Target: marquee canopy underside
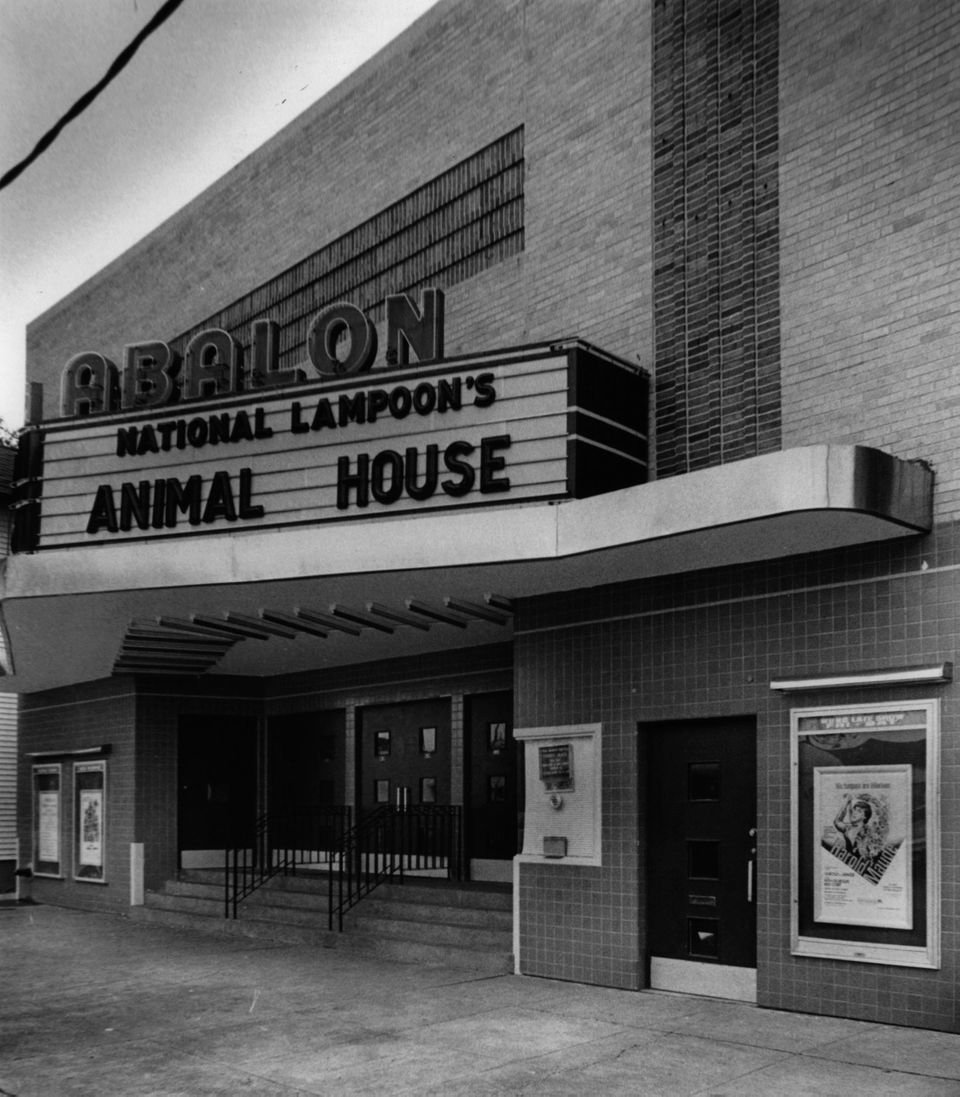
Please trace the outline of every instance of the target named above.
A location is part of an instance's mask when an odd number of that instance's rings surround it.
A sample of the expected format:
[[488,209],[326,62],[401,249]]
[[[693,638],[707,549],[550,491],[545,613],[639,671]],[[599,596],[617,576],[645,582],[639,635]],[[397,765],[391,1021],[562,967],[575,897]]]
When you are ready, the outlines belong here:
[[513,635],[512,608],[518,598],[705,568],[777,558],[923,533],[931,529],[933,480],[929,468],[862,447],[821,445],[794,449],[584,499],[545,504],[487,507],[288,528],[282,531],[248,531],[46,551],[8,558],[2,590],[7,666],[0,690],[30,692],[126,673],[232,675],[263,677],[508,640]]

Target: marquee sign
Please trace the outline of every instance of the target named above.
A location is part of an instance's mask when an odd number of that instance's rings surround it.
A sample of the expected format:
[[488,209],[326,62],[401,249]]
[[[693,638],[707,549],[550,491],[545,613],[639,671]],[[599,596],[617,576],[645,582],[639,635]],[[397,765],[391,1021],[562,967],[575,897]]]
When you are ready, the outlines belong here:
[[16,551],[171,537],[213,531],[281,526],[419,510],[584,496],[646,481],[648,380],[644,372],[576,341],[373,372],[206,399],[55,421],[24,435],[29,490]]
[[[85,352],[72,356],[61,376],[61,416],[68,417],[152,408],[246,391],[251,392],[303,383],[309,371],[301,366],[279,367],[279,324],[271,319],[257,319],[251,323],[251,352],[245,362],[241,344],[220,327],[199,331],[189,340],[182,358],[166,343],[155,339],[125,346],[122,371],[100,352]],[[304,350],[316,377],[335,378],[369,371],[377,354],[377,331],[371,320],[356,304],[339,301],[322,309],[310,324]],[[391,366],[407,364],[411,350],[422,364],[443,358],[444,294],[436,287],[424,290],[419,310],[406,294],[388,295],[385,300],[387,344],[386,361]]]

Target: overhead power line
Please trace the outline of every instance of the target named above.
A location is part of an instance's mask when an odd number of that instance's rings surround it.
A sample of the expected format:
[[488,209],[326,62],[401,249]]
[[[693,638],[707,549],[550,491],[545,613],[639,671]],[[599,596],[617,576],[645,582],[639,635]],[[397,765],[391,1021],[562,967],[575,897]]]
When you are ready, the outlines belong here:
[[41,138],[28,156],[8,171],[0,180],[0,191],[9,185],[49,147],[65,127],[85,110],[125,67],[145,40],[166,21],[184,0],[167,0],[154,16],[133,40],[116,58],[102,79],[71,106],[53,127]]

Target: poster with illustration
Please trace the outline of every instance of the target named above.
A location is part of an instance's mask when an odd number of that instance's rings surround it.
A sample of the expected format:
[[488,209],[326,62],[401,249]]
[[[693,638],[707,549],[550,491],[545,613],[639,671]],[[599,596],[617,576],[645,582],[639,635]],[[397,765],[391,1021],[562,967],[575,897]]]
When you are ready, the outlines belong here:
[[911,765],[905,764],[852,767],[814,767],[814,838],[817,844],[814,862],[814,918],[816,922],[911,930],[913,915],[911,867]]
[[102,810],[103,806],[103,792],[98,789],[83,789],[79,791],[80,801],[80,825],[81,831],[79,847],[79,865],[102,866],[103,860]]

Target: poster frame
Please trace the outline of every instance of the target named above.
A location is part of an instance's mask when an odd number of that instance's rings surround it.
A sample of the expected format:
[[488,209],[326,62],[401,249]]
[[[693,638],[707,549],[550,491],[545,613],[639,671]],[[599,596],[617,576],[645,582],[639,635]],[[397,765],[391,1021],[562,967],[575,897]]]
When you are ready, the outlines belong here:
[[[790,709],[791,789],[791,949],[792,955],[931,969],[940,967],[940,702],[930,698],[841,705],[826,705]],[[884,748],[895,742],[894,731],[922,731],[922,773],[914,774],[914,788],[922,787],[922,797],[913,805],[911,826],[904,828],[911,843],[915,834],[921,842],[912,856],[921,857],[923,878],[914,899],[923,916],[908,931],[895,925],[868,925],[821,918],[814,929],[809,929],[817,910],[813,875],[818,863],[818,849],[812,849],[805,858],[801,841],[820,842],[811,796],[809,803],[801,796],[801,743],[816,735],[859,736],[860,744],[873,742]],[[819,772],[837,770],[837,776],[866,777],[895,769],[888,757],[860,758],[855,765],[825,764],[815,767]],[[808,726],[820,719],[825,723],[820,729]],[[897,723],[896,714],[905,714],[905,719]],[[864,732],[873,733],[864,741]],[[917,714],[912,720],[906,714]]]
[[[107,817],[107,760],[75,762],[73,766],[73,878],[80,883],[106,883]],[[91,798],[84,795],[99,792],[99,864],[83,862],[83,822],[84,800]],[[81,788],[80,774],[101,773],[100,788]]]
[[[62,766],[59,762],[33,765],[31,774],[32,806],[31,834],[33,855],[32,870],[34,876],[63,879],[63,781]],[[57,859],[41,860],[41,792],[49,794],[56,793],[56,833]],[[56,774],[56,790],[41,790],[38,786],[38,778]],[[43,865],[56,866],[44,869]]]

